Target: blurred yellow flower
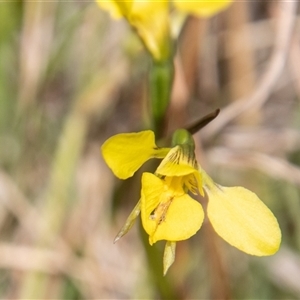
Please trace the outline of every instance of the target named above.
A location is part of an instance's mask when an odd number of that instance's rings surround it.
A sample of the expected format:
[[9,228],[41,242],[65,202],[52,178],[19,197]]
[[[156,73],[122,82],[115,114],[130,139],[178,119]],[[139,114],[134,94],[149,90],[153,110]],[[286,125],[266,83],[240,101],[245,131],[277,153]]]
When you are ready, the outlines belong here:
[[137,32],[144,44],[146,48],[151,54],[155,60],[160,61],[166,60],[171,54],[171,41],[169,21],[169,9],[167,1],[117,1],[97,0],[98,5],[104,9],[109,11],[114,18],[125,17],[129,23]]
[[212,1],[198,0],[187,1],[181,0],[172,0],[173,3],[176,8],[181,11],[186,13],[191,14],[202,17],[209,17],[223,10],[229,6],[233,1],[234,0],[210,0]]
[[208,196],[207,215],[215,231],[226,241],[240,250],[253,255],[261,256],[274,254],[279,248],[281,240],[281,232],[276,219],[272,213],[255,194],[242,187],[223,187],[215,183],[197,163],[194,152],[195,148],[192,136],[184,128],[175,132],[173,136],[173,148],[160,148],[156,146],[153,132],[149,130],[137,133],[119,134],[108,139],[101,147],[103,157],[116,176],[123,179],[130,177],[145,161],[153,157],[160,158],[164,157],[154,174],[143,172],[142,179],[141,198],[118,235],[115,241],[121,237],[131,228],[134,221],[141,211],[142,225],[149,236],[150,245],[160,240],[167,240],[164,258],[164,274],[174,261],[175,253],[175,242],[191,238],[200,228],[204,218],[204,214],[201,204],[190,196],[190,193],[195,194],[199,193],[204,197],[204,189]]
[[124,1],[110,0],[96,0],[99,6],[105,10],[109,11],[113,17],[117,19],[123,17],[125,17],[131,26],[135,29],[148,50],[156,61],[164,61],[170,57],[172,49],[171,37],[170,30],[169,11],[170,2],[173,2],[175,7],[183,12],[204,17],[208,17],[227,7],[233,0],[207,1],[200,0],[196,1],[170,1],[128,0]]

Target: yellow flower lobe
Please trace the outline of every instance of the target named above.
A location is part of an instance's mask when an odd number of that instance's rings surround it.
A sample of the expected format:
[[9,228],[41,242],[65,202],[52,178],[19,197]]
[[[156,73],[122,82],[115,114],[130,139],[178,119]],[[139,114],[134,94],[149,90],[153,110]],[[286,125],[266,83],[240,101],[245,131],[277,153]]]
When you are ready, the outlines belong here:
[[141,214],[143,226],[145,230],[149,235],[149,241],[151,245],[159,240],[178,241],[187,239],[196,233],[201,227],[204,217],[202,206],[200,204],[185,193],[182,187],[182,178],[167,178],[167,180],[163,180],[150,173],[144,173],[142,177],[141,208]]
[[208,217],[213,227],[218,234],[231,245],[248,254],[260,256],[272,255],[278,251],[281,241],[281,232],[277,221],[273,214],[261,200],[252,192],[242,187],[224,187],[216,185],[214,188],[207,189],[209,200],[207,209]]
[[128,133],[118,134],[113,136],[107,140],[105,142],[102,146],[101,149],[103,157],[107,164],[111,169],[116,176],[121,179],[125,179],[131,177],[141,165],[149,159],[154,157],[158,158],[162,158],[166,156],[170,149],[168,148],[158,148],[155,143],[155,139],[154,134],[151,130],[147,130],[136,133]]

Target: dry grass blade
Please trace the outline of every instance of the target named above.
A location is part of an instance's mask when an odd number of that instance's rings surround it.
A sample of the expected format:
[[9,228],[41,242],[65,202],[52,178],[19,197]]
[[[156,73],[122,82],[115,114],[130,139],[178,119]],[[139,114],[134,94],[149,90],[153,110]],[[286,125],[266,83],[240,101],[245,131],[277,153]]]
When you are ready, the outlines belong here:
[[217,147],[207,153],[208,156],[211,161],[216,164],[226,165],[228,167],[236,167],[250,169],[256,169],[274,178],[286,180],[296,185],[300,186],[300,169],[294,165],[283,159],[269,155],[247,151],[236,151],[223,147]]
[[220,132],[224,127],[226,125],[244,112],[250,109],[259,108],[266,102],[280,75],[284,67],[289,52],[290,42],[293,33],[296,17],[297,1],[282,1],[278,3],[279,14],[280,12],[277,28],[277,36],[272,56],[268,67],[258,84],[250,95],[237,101],[223,109],[218,119],[202,131],[201,137],[206,140]]

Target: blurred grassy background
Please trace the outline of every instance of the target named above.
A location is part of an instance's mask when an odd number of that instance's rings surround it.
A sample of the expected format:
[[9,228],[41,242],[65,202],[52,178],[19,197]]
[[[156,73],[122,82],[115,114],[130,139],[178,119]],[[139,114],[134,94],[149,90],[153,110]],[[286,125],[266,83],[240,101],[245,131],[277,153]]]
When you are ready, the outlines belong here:
[[[150,272],[138,224],[116,244],[111,243],[139,197],[139,176],[125,182],[115,179],[102,160],[99,149],[105,139],[116,133],[141,130],[149,125],[147,73],[150,61],[142,46],[124,21],[115,22],[93,2],[77,1],[72,2],[17,1],[0,3],[0,284],[0,299],[155,299],[164,298],[193,299],[300,299],[300,130],[299,98],[300,94],[300,37],[299,8],[286,1],[235,2],[228,10],[209,20],[201,20],[189,16],[178,39],[178,49],[175,59],[176,73],[171,104],[168,113],[168,132],[188,124],[217,108],[221,108],[220,116],[195,136],[199,161],[218,183],[229,186],[242,185],[256,192],[273,211],[281,226],[283,237],[281,249],[275,256],[262,258],[251,257],[231,247],[217,237],[207,222],[196,236],[179,244],[175,263],[164,280]],[[155,259],[158,266],[162,264],[162,242],[156,248],[160,255]]]

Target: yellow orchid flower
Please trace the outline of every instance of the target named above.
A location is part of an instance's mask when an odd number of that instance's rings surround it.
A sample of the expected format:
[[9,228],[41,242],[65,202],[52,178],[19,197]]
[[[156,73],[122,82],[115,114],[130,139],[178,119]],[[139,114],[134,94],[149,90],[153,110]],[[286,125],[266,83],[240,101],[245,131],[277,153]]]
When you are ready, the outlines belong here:
[[272,255],[278,250],[281,240],[281,232],[276,219],[272,213],[255,194],[242,187],[222,187],[214,182],[197,163],[194,152],[195,148],[193,138],[187,130],[181,129],[174,132],[172,144],[174,148],[158,148],[155,143],[154,133],[149,130],[136,133],[121,134],[113,136],[104,143],[101,149],[105,160],[116,176],[124,179],[131,176],[145,161],[151,158],[164,158],[153,175],[149,173],[143,173],[142,178],[141,198],[117,236],[115,241],[128,232],[137,216],[141,213],[142,224],[149,237],[150,245],[160,240],[167,240],[164,256],[164,275],[174,260],[176,242],[190,238],[200,229],[204,218],[204,214],[201,204],[190,196],[189,191],[193,194],[199,193],[203,196],[205,191],[208,196],[207,216],[215,230],[226,242],[246,253],[259,256]]
[[184,0],[173,0],[174,6],[179,10],[186,13],[191,14],[202,17],[209,17],[223,10],[229,6],[233,1],[234,0],[216,0],[218,1],[212,0],[208,1],[202,0],[182,1]]
[[168,59],[171,54],[171,39],[169,15],[169,7],[171,2],[173,2],[175,7],[182,12],[192,14],[203,17],[209,17],[223,9],[225,9],[233,0],[205,1],[201,0],[193,1],[170,1],[130,0],[123,1],[113,0],[96,0],[99,6],[105,10],[109,11],[114,18],[118,19],[122,17],[125,17],[131,26],[135,29],[148,50],[156,61],[162,61]]
[[141,213],[142,223],[145,230],[149,235],[149,242],[151,245],[159,240],[178,241],[184,240],[189,238],[199,230],[202,224],[204,217],[203,209],[199,202],[191,198],[183,188],[184,186],[184,180],[181,176],[167,177],[163,180],[150,173],[143,173],[142,178],[141,205]]
[[143,226],[145,230],[149,235],[149,242],[151,245],[159,240],[176,241],[187,239],[196,233],[200,228],[204,218],[202,206],[196,201],[188,195],[188,191],[196,195],[199,191],[201,195],[205,195],[202,188],[202,179],[198,167],[194,152],[194,144],[186,144],[185,131],[179,129],[174,135],[177,143],[181,143],[170,150],[157,169],[154,175],[150,173],[144,173],[142,177],[141,204],[141,214]]
[[155,60],[160,61],[168,59],[171,54],[171,42],[169,21],[168,19],[169,9],[167,1],[136,1],[132,0],[126,1],[102,0],[96,0],[97,4],[102,8],[110,12],[113,17],[119,19],[117,18],[125,17],[129,23],[137,32],[146,48],[151,54]]

